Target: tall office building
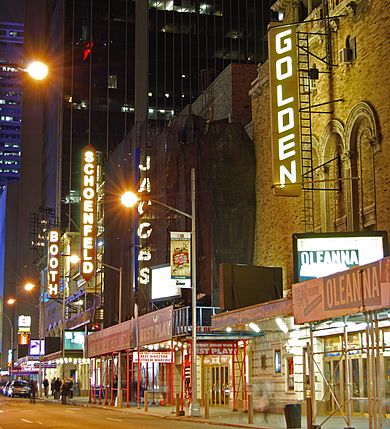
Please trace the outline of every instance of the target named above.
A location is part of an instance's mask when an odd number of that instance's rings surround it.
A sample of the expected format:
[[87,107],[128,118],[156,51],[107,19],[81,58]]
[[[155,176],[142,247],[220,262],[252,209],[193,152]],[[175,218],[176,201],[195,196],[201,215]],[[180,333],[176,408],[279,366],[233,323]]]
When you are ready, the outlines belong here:
[[[46,135],[43,157],[43,207],[56,209],[58,223],[63,231],[78,232],[80,218],[81,150],[90,143],[101,155],[99,159],[104,163],[112,152],[129,133],[143,123],[143,130],[154,130],[165,126],[187,105],[191,104],[230,63],[256,64],[266,59],[266,26],[269,20],[269,0],[183,0],[167,1],[101,0],[67,0],[48,2],[50,68],[54,71],[49,81]],[[120,243],[122,260],[115,260],[115,266],[123,266],[124,283],[129,284],[132,269],[129,265],[128,250],[129,244],[124,241]],[[119,282],[113,277],[116,273],[107,270],[104,274],[108,284]],[[134,163],[133,154],[126,152],[120,161]],[[92,287],[76,282],[79,289]],[[100,287],[94,284],[95,291]]]
[[[47,163],[53,165],[56,145],[61,159],[59,177],[55,177],[55,169],[51,168],[44,185],[47,200],[51,206],[56,199],[57,210],[62,202],[61,222],[63,227],[72,229],[78,218],[80,179],[80,149],[90,143],[107,158],[109,154],[130,131],[140,109],[146,109],[150,127],[160,126],[170,120],[185,106],[191,103],[230,62],[257,64],[266,58],[265,36],[269,13],[269,0],[187,0],[138,2],[133,0],[68,0],[51,2],[50,27],[50,43],[52,67],[59,63],[47,125],[48,137]],[[137,91],[142,93],[139,97],[146,98],[146,106],[136,106]],[[61,189],[52,186],[53,182],[60,182]],[[143,73],[139,72],[140,64],[144,64]],[[61,121],[54,120],[59,115]]]
[[8,181],[18,180],[20,173],[21,130],[22,105],[21,107],[22,93],[20,73],[17,68],[10,64],[22,64],[23,57],[24,27],[23,23],[7,22],[0,22],[0,190],[2,191]]

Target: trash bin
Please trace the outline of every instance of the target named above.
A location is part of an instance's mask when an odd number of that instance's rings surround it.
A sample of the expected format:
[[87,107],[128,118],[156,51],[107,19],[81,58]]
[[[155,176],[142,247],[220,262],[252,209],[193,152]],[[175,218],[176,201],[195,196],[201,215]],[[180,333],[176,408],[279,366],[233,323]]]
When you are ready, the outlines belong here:
[[301,404],[288,404],[284,407],[284,411],[286,423],[286,427],[289,429],[301,428]]

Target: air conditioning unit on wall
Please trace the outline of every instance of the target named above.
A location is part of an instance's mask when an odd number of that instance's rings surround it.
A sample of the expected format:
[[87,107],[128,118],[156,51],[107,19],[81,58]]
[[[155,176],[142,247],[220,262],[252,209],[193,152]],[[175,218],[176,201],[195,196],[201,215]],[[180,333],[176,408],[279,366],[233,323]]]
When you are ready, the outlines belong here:
[[341,48],[343,49],[339,50],[339,64],[344,63],[350,63],[352,60],[352,50],[348,48]]

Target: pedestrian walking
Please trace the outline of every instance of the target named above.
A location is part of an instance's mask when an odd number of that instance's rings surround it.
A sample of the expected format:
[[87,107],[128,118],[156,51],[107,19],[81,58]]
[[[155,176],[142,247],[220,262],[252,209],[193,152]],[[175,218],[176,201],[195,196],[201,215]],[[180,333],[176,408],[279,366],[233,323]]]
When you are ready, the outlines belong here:
[[54,399],[59,399],[60,397],[61,384],[61,380],[58,378],[57,377],[54,383]]
[[37,384],[35,380],[31,380],[29,381],[30,393],[30,401],[31,403],[35,403],[36,396],[38,388],[37,389]]
[[54,376],[51,382],[51,393],[54,398],[55,392],[55,385],[56,379]]
[[63,379],[62,382],[60,391],[62,402],[62,404],[67,404],[67,398],[69,394],[69,382],[65,379]]
[[73,391],[74,387],[74,382],[72,377],[71,376],[68,383],[69,389],[69,395],[71,400],[73,397],[74,389]]
[[47,399],[48,397],[49,382],[47,378],[44,378],[43,382],[42,383],[44,390],[44,394]]
[[264,419],[265,422],[268,423],[269,403],[269,400],[267,394],[263,391],[260,392],[259,405],[259,411],[263,413]]

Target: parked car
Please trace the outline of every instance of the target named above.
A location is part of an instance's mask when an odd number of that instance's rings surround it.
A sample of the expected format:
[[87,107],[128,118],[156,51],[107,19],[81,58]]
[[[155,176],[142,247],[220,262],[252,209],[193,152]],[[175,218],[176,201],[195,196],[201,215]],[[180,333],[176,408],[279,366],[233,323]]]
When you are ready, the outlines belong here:
[[0,394],[1,394],[5,395],[6,390],[10,383],[10,380],[0,380]]
[[31,391],[30,387],[28,382],[24,380],[18,380],[16,381],[12,381],[9,386],[7,392],[7,396],[10,397],[23,397],[27,398],[30,397]]

